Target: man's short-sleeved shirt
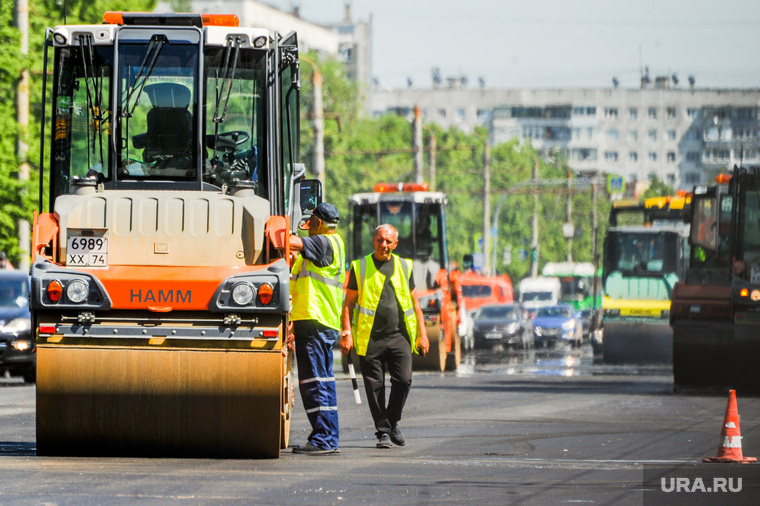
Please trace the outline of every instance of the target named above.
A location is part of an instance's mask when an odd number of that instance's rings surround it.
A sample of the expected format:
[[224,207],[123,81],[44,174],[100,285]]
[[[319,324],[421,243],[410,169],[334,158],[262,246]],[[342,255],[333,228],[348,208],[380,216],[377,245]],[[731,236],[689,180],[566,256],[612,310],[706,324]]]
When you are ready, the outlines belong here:
[[[408,334],[403,319],[403,312],[390,282],[391,277],[394,273],[394,263],[392,259],[385,261],[377,260],[372,254],[371,258],[374,263],[376,269],[386,277],[376,311],[370,338],[387,337],[394,336],[400,334],[408,338]],[[358,291],[358,285],[356,275],[352,267],[349,277],[348,289]],[[413,277],[409,277],[409,286],[411,292],[415,287]]]
[[304,248],[302,254],[305,259],[313,262],[315,266],[321,268],[326,267],[332,263],[333,259],[333,254],[332,245],[329,240],[325,235],[316,235],[302,238],[303,248]]

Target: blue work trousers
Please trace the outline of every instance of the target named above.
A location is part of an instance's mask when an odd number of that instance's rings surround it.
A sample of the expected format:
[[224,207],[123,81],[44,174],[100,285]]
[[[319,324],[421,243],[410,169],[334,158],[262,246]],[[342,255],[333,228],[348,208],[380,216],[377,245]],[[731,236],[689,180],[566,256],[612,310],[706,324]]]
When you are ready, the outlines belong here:
[[339,429],[335,380],[333,370],[333,346],[339,335],[338,331],[325,326],[314,320],[294,321],[295,348],[300,392],[305,410],[312,427],[312,431],[307,440],[320,449],[338,449]]

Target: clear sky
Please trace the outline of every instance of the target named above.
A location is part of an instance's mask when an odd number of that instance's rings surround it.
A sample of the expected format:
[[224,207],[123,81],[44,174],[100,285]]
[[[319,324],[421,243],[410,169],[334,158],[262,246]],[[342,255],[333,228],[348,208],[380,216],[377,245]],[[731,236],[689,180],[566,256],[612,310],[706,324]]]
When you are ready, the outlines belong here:
[[[609,87],[616,76],[622,88],[638,87],[642,69],[648,66],[651,77],[676,74],[682,86],[687,85],[688,76],[693,74],[697,87],[760,88],[760,0],[352,0],[353,20],[371,21],[373,30],[373,74],[383,86],[392,88],[405,87],[409,78],[416,87],[430,87],[433,67],[440,68],[441,77],[466,76],[471,87],[482,77],[490,88],[509,87],[555,88],[560,87]],[[302,19],[319,23],[343,20],[346,0],[261,0],[288,12],[298,5]]]

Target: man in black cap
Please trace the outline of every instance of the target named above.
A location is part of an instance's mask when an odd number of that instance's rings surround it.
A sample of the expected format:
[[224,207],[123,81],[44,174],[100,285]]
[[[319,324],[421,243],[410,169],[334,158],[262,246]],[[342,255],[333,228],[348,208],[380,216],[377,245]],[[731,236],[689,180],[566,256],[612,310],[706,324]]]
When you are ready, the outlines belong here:
[[308,230],[308,238],[290,237],[291,250],[302,252],[292,265],[290,286],[292,297],[291,319],[293,328],[300,392],[312,429],[306,444],[292,448],[294,453],[317,455],[338,452],[339,431],[332,348],[339,335],[345,273],[345,246],[336,230],[339,219],[338,209],[331,203],[323,202],[316,207],[306,221],[300,224],[299,228]]

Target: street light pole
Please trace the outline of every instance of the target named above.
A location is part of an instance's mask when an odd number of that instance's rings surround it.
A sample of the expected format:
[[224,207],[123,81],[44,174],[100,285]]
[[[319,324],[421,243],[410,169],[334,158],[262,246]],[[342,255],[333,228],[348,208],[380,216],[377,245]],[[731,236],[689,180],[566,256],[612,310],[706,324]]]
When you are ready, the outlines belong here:
[[434,131],[430,131],[429,144],[429,187],[431,191],[435,191],[436,187],[436,137]]
[[592,316],[591,331],[597,330],[598,324],[601,321],[599,313],[600,308],[597,306],[599,279],[598,281],[599,259],[597,252],[597,238],[598,228],[597,205],[597,194],[598,174],[595,172],[592,176],[592,260],[594,267],[593,287]]
[[531,277],[537,277],[538,273],[538,258],[539,252],[538,247],[539,241],[538,218],[539,201],[538,196],[538,159],[534,159],[533,177],[534,189],[534,210],[532,222],[531,260]]
[[422,115],[421,110],[418,105],[415,104],[414,108],[413,129],[413,157],[414,167],[415,183],[424,183],[423,162],[422,129]]
[[572,219],[572,173],[568,168],[567,175],[567,185],[566,208],[566,217],[565,224],[563,227],[563,234],[567,242],[567,262],[572,262],[572,246],[574,233],[574,229]]
[[490,242],[490,230],[491,226],[490,219],[490,142],[486,136],[484,147],[483,163],[484,187],[483,218],[483,240],[484,272],[488,274],[495,274],[495,270],[491,273]]
[[323,189],[323,196],[326,192],[325,185],[325,165],[324,142],[324,126],[323,95],[322,90],[323,80],[321,72],[316,64],[312,64],[312,125],[314,136],[313,161],[315,175],[322,185]]

